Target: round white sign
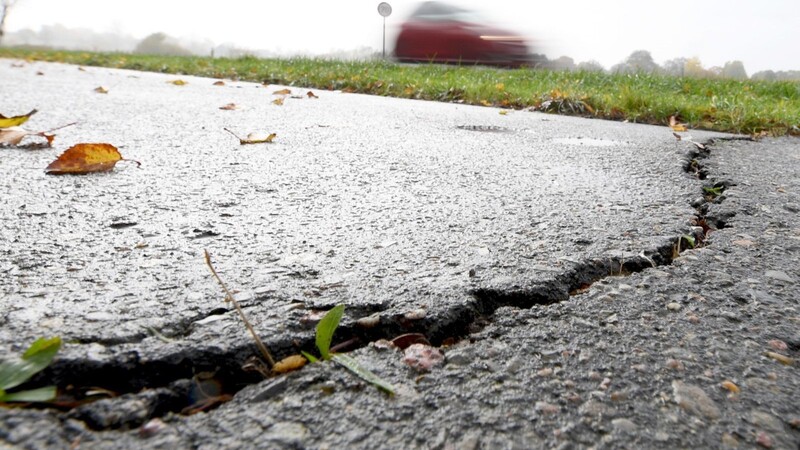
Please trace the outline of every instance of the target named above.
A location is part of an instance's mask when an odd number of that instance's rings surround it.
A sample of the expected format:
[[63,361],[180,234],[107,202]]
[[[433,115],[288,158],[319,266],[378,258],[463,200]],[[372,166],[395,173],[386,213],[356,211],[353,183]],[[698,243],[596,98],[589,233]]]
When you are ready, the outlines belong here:
[[381,2],[378,6],[378,11],[380,15],[384,17],[388,17],[392,12],[392,8],[389,4],[385,2]]

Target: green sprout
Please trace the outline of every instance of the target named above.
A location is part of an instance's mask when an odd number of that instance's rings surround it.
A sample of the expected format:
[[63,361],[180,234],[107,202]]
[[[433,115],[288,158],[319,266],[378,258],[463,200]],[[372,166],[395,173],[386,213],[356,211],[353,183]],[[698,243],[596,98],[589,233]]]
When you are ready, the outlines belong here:
[[[393,386],[365,368],[355,359],[345,354],[331,353],[330,347],[334,333],[344,313],[345,305],[341,304],[328,311],[316,326],[316,346],[323,360],[332,360],[350,371],[357,376],[387,393],[391,395],[395,392]],[[313,363],[320,360],[308,352],[302,351],[303,356]]]
[[56,386],[51,386],[29,390],[10,393],[6,391],[22,384],[49,365],[58,351],[62,342],[60,337],[47,338],[38,338],[24,353],[22,357],[0,362],[0,403],[19,402],[46,402],[56,398]]

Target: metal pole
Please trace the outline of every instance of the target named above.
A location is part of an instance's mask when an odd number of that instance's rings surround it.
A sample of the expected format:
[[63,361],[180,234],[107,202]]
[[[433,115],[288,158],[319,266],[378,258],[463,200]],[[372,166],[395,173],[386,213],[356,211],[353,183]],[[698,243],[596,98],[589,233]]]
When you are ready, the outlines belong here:
[[384,15],[383,20],[383,47],[382,56],[384,60],[385,58],[385,28],[386,18]]

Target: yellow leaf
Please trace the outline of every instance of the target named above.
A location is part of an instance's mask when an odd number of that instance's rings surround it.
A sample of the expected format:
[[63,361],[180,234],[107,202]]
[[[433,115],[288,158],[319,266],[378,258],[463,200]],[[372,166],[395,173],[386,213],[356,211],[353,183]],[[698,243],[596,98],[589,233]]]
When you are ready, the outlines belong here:
[[488,101],[484,99],[483,99],[479,102],[484,106],[492,106],[492,104]]
[[508,111],[506,110],[503,110],[499,111],[499,114],[502,115],[507,115],[508,113]]
[[0,114],[0,128],[6,128],[13,127],[21,125],[27,121],[31,116],[38,111],[35,109],[27,114],[19,116],[9,117]]
[[669,123],[670,128],[674,131],[679,132],[683,132],[687,131],[687,127],[683,124],[678,123],[676,117],[674,116],[670,116]]
[[281,106],[284,104],[284,99],[282,98],[278,98],[272,101],[272,103],[276,105]]
[[67,150],[48,166],[45,170],[47,174],[55,175],[72,174],[83,174],[95,172],[102,172],[111,171],[117,162],[123,159],[117,148],[112,145],[104,143],[85,143],[75,145]]
[[291,90],[289,89],[282,89],[273,92],[273,95],[287,95],[291,94]]
[[307,360],[303,356],[299,355],[292,355],[285,358],[280,361],[276,362],[272,369],[273,372],[281,374],[297,370],[301,368],[306,364]]
[[497,83],[495,87],[496,87],[496,89],[500,91],[504,91],[505,87],[504,83]]
[[177,79],[175,80],[169,81],[167,82],[177,86],[183,86],[189,83],[181,79]]
[[232,131],[226,128],[222,128],[226,131],[236,137],[240,141],[240,145],[256,144],[263,143],[270,143],[274,140],[277,135],[276,133],[264,134],[266,133],[250,133],[246,138],[242,138],[237,135]]
[[109,91],[106,87],[102,86],[100,86],[96,88],[95,87],[94,92],[102,94],[107,94]]

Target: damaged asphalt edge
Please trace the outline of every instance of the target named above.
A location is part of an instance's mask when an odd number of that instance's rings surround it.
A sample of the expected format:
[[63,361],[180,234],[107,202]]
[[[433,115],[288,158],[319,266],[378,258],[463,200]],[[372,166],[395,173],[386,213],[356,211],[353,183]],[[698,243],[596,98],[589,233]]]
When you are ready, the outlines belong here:
[[[225,350],[215,346],[185,346],[156,360],[143,360],[135,350],[119,352],[110,360],[59,359],[31,381],[31,385],[56,384],[62,389],[69,386],[96,386],[126,395],[100,400],[94,403],[113,403],[136,397],[146,405],[147,414],[109,422],[96,414],[91,403],[72,409],[67,415],[84,422],[93,429],[136,428],[151,418],[182,410],[192,405],[192,386],[199,372],[211,371],[226,393],[233,394],[246,386],[264,380],[260,373],[243,371],[243,366],[255,353],[252,342],[243,337],[242,344]],[[351,342],[350,351],[359,348],[379,339],[391,339],[403,333],[422,333],[436,346],[453,339],[461,339],[483,328],[498,308],[505,306],[524,308],[561,302],[581,293],[594,283],[611,276],[625,276],[654,267],[669,265],[680,252],[691,246],[680,234],[634,256],[594,258],[577,264],[549,280],[528,286],[494,287],[478,287],[467,292],[468,300],[446,311],[437,319],[425,318],[412,320],[403,315],[380,315],[377,325],[366,327],[352,316],[337,329],[336,342]],[[692,203],[697,212],[687,233],[700,245],[704,244],[707,231],[724,228],[734,213],[730,211],[715,214],[709,213],[711,205],[723,201],[723,197],[711,198],[706,197]],[[710,156],[710,149],[716,141],[743,139],[734,137],[711,140],[686,154],[683,169],[703,182],[703,187],[718,188],[720,193],[734,184],[730,181],[710,182],[702,161]],[[278,358],[297,353],[299,349],[310,350],[314,349],[314,336],[311,332],[300,342],[292,338],[275,338],[266,343]],[[195,318],[170,327],[178,332],[165,334],[169,338],[189,335]],[[139,342],[153,335],[144,333],[124,342],[103,342],[99,344],[110,346]],[[218,308],[198,317],[202,318],[228,311]]]

